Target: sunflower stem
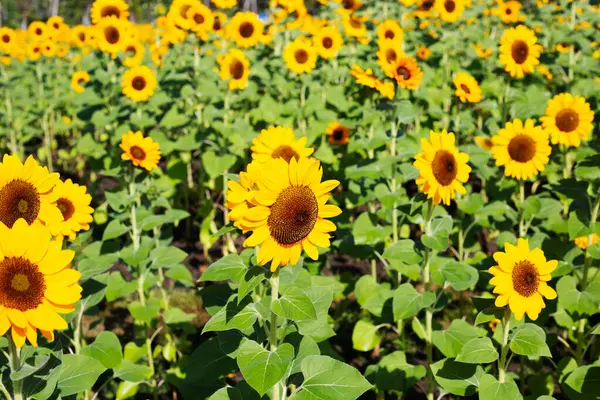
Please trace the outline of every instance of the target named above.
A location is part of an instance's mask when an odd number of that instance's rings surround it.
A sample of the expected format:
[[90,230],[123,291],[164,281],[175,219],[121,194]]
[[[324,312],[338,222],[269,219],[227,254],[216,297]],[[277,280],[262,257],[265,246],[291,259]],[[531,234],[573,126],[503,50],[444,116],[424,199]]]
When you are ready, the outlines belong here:
[[[569,49],[569,59],[568,80],[568,84],[571,85],[574,79],[575,52],[574,48],[574,44],[570,44]],[[576,18],[577,2],[571,2],[570,28],[573,34],[574,33],[576,22]]]
[[[433,363],[432,326],[433,312],[429,307],[426,311],[426,325],[425,329],[426,333],[425,337],[426,341],[427,369],[427,381],[428,385],[427,400],[434,400],[435,382],[431,366]],[[425,262],[423,272],[423,281],[425,285],[425,290],[428,291],[431,289],[431,276],[430,272],[431,250],[426,246]],[[428,200],[423,235],[426,235],[431,229],[431,220],[435,206],[431,200]]]
[[[271,311],[270,322],[269,343],[271,352],[275,352],[278,346],[277,339],[277,315],[273,311],[273,306],[274,302],[278,300],[279,280],[279,269],[274,271],[272,276],[270,280],[271,286]],[[279,400],[280,398],[279,391],[280,393],[280,383],[278,382],[273,388],[273,400]]]
[[510,77],[507,77],[505,83],[505,90],[500,100],[500,104],[502,105],[502,123],[506,123],[507,121],[508,116],[509,112],[508,98],[510,93]]
[[500,383],[504,383],[506,374],[507,364],[507,357],[509,349],[508,344],[508,339],[510,328],[511,311],[509,307],[505,308],[505,313],[503,327],[503,340],[501,348],[501,353],[500,358],[498,362],[498,378]]
[[[398,241],[398,212],[397,208],[398,206],[397,201],[394,201],[392,209],[392,242],[395,243]],[[391,125],[391,134],[392,136],[390,142],[390,153],[391,157],[396,157],[396,142],[398,126],[394,120]],[[395,169],[392,173],[391,183],[390,186],[390,190],[395,200],[397,196],[395,196],[397,188],[397,183],[396,172]]]
[[[9,343],[10,362],[11,372],[16,373],[21,367],[20,353],[20,349],[16,345],[11,335],[8,335]],[[22,393],[22,380],[16,380],[12,379],[13,391],[13,400],[24,400],[24,397]]]
[[527,232],[524,215],[524,211],[523,207],[525,202],[525,181],[520,179],[519,184],[519,196],[520,200],[519,207],[519,215],[520,213],[519,222],[519,237],[522,237],[521,238],[525,236]]

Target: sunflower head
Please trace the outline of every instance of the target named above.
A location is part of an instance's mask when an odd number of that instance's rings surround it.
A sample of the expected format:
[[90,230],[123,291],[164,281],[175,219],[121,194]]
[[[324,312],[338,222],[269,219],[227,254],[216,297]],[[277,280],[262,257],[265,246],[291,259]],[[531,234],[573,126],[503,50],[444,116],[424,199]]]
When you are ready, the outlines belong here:
[[81,93],[85,91],[85,87],[82,85],[90,81],[90,77],[87,71],[77,71],[72,75],[71,82],[71,89],[77,93]]
[[271,159],[277,159],[281,158],[288,162],[294,159],[297,161],[301,158],[308,157],[313,153],[314,149],[305,147],[307,140],[306,136],[296,140],[292,129],[278,126],[273,126],[261,131],[261,132],[252,142],[252,157],[255,163],[259,165],[264,165]]
[[555,95],[549,102],[545,114],[541,119],[544,129],[550,134],[552,143],[564,145],[568,147],[579,147],[582,141],[588,140],[593,128],[594,113],[584,98],[579,96],[573,96],[568,93]]
[[539,58],[542,48],[539,44],[536,44],[537,39],[533,31],[522,25],[505,30],[500,42],[500,54],[499,59],[500,63],[511,76],[521,78],[526,74],[532,73],[535,69],[535,66],[539,64]]
[[302,74],[310,72],[316,67],[317,57],[317,53],[311,42],[301,35],[300,37],[288,44],[284,51],[283,58],[288,68],[292,71],[298,74]]
[[456,96],[459,97],[462,102],[478,103],[482,100],[481,90],[477,81],[470,75],[467,73],[461,72],[457,73],[454,79],[455,91]]
[[377,61],[383,71],[392,71],[399,59],[405,57],[405,54],[402,50],[402,41],[396,40],[387,39],[383,40],[378,41]]
[[417,89],[423,77],[423,72],[414,58],[407,56],[399,58],[393,65],[385,70],[386,74],[396,80],[397,86],[407,89],[413,90]]
[[350,73],[355,79],[358,84],[372,88],[374,88],[377,86],[378,80],[373,73],[372,69],[368,68],[367,70],[363,70],[362,68],[357,65],[353,65]]
[[123,51],[124,46],[130,37],[131,25],[128,21],[118,19],[115,17],[108,17],[102,19],[96,26],[96,42],[99,49],[114,56],[119,52]]
[[419,48],[417,50],[417,57],[422,60],[426,60],[429,58],[430,54],[430,50],[428,47],[424,46],[419,46]]
[[436,3],[436,7],[440,17],[443,21],[448,22],[456,22],[461,16],[463,12],[465,7],[464,0],[437,0]]
[[313,44],[319,56],[326,59],[335,58],[342,47],[343,41],[342,37],[338,30],[335,26],[329,26],[317,30],[313,38]]
[[129,7],[126,1],[122,0],[95,0],[90,11],[91,20],[93,24],[98,24],[102,19],[114,17],[114,18],[123,20],[127,20],[129,16]]
[[126,96],[135,102],[142,102],[148,100],[153,95],[155,90],[156,90],[157,84],[156,76],[152,70],[146,66],[134,66],[125,72],[122,79],[122,91]]
[[482,136],[475,136],[474,139],[477,146],[487,151],[491,151],[492,147],[493,148],[494,144],[491,138]]
[[72,241],[76,236],[79,231],[89,230],[90,224],[93,220],[92,214],[94,211],[90,206],[92,198],[87,192],[85,187],[73,183],[69,178],[67,181],[58,183],[52,191],[56,197],[56,205],[63,217],[62,221],[53,224],[49,226],[50,231],[53,236],[58,238],[69,237]]
[[227,36],[236,43],[239,47],[246,48],[254,46],[259,43],[263,35],[264,25],[258,18],[257,14],[250,12],[237,12],[227,26]]
[[120,147],[123,152],[122,157],[121,155],[122,160],[131,161],[134,166],[143,168],[150,172],[157,167],[160,160],[161,154],[159,145],[149,137],[144,137],[141,131],[134,132],[130,131],[122,135]]
[[391,19],[387,19],[377,26],[376,34],[377,34],[378,41],[391,40],[397,41],[402,43],[403,37],[403,31],[397,21]]
[[536,320],[540,312],[545,306],[543,296],[550,300],[556,298],[557,294],[547,283],[551,278],[551,274],[557,266],[557,260],[547,261],[542,250],[538,248],[530,250],[528,240],[519,238],[516,247],[509,243],[505,243],[505,252],[496,252],[493,257],[497,264],[488,270],[493,277],[490,281],[490,285],[494,286],[494,293],[498,294],[495,303],[497,307],[509,306],[517,320],[521,320],[526,312],[531,320]]
[[343,125],[338,122],[333,122],[328,125],[326,130],[326,134],[328,135],[329,142],[332,144],[343,145],[348,143],[350,139],[350,129]]
[[237,49],[231,49],[219,60],[220,68],[220,77],[223,81],[229,79],[228,86],[230,90],[238,89],[242,90],[246,88],[248,83],[248,79],[250,72],[250,64],[248,59],[244,53]]
[[421,138],[421,146],[424,151],[416,155],[414,165],[419,171],[419,176],[416,181],[420,191],[426,194],[428,198],[432,200],[434,204],[442,203],[449,205],[451,200],[455,197],[456,192],[463,194],[467,192],[463,185],[468,179],[471,168],[467,164],[470,157],[465,153],[459,152],[455,145],[455,137],[453,133],[447,133],[445,130],[440,133],[430,131],[430,139]]

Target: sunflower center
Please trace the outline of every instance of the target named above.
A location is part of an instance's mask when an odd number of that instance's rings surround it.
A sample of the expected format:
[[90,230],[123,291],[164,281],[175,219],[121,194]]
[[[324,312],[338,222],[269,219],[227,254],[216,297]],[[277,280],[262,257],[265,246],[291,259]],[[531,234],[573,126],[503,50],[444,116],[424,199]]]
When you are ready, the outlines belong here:
[[84,79],[83,78],[79,78],[77,81],[78,86],[79,85],[83,83],[84,81]]
[[35,30],[35,34],[39,36],[40,34],[41,36],[43,32],[42,31],[40,28],[38,28]]
[[353,9],[355,5],[355,1],[353,0],[344,0],[343,3],[343,7],[348,10],[349,10]]
[[196,14],[195,14],[193,18],[194,20],[197,24],[201,24],[205,22],[205,19],[203,15],[198,13]]
[[432,163],[432,168],[433,174],[438,183],[444,186],[450,185],[456,177],[458,172],[457,162],[453,154],[446,150],[438,150],[436,154]]
[[539,275],[537,269],[534,264],[527,260],[517,262],[513,269],[512,275],[513,289],[519,294],[524,297],[531,297],[535,292],[536,294],[539,284]]
[[508,152],[511,158],[516,161],[521,163],[525,163],[529,161],[534,157],[536,149],[536,143],[529,135],[519,134],[511,139],[508,145]]
[[146,82],[144,78],[145,77],[137,76],[132,81],[132,87],[136,90],[140,91],[144,89],[146,86]]
[[55,23],[54,22],[53,27],[58,30],[60,27],[61,26],[57,23]]
[[386,61],[389,63],[396,61],[397,57],[397,53],[392,49],[388,49],[386,52]]
[[333,47],[333,41],[331,38],[327,37],[322,40],[322,44],[324,48],[329,49]]
[[571,109],[564,109],[557,113],[555,118],[555,122],[558,129],[563,132],[572,132],[578,127],[579,123],[579,118],[578,113]]
[[115,27],[111,26],[104,28],[104,35],[107,42],[111,44],[115,44],[119,42],[120,36],[119,30]]
[[125,53],[131,54],[129,55],[131,56],[135,56],[137,52],[135,46],[131,45],[130,45],[125,49]]
[[85,33],[82,32],[78,34],[78,37],[80,41],[84,42],[85,40]]
[[240,25],[239,30],[240,35],[244,38],[250,38],[253,34],[255,29],[253,24],[249,22],[245,22]]
[[303,49],[298,49],[294,54],[295,59],[297,63],[302,64],[306,63],[308,60],[309,56],[307,51]]
[[71,200],[70,200],[66,198],[59,198],[57,201],[57,206],[58,208],[61,212],[63,216],[64,221],[68,221],[74,214],[75,212],[75,208]]
[[423,1],[420,6],[420,9],[424,11],[428,11],[434,6],[435,2],[434,0],[425,0],[427,1]]
[[139,160],[143,160],[146,158],[146,154],[144,150],[138,146],[133,146],[130,148],[130,152],[134,159]]
[[410,79],[411,75],[410,71],[405,67],[403,66],[401,66],[396,69],[396,71],[397,75],[401,76],[404,80],[406,80]]
[[455,10],[456,6],[455,2],[451,0],[446,0],[444,3],[444,7],[447,12],[451,13]]
[[516,40],[512,45],[511,50],[511,54],[514,61],[518,64],[522,64],[528,59],[529,49],[527,43],[521,40]]
[[508,8],[507,8],[505,12],[507,15],[511,15],[512,13],[512,9]]
[[281,145],[274,150],[272,154],[272,158],[275,159],[282,158],[287,162],[289,163],[292,158],[296,159],[297,161],[300,157],[299,154],[291,147],[287,145]]
[[120,17],[120,11],[118,7],[114,6],[107,6],[102,9],[100,13],[102,18],[107,17],[114,16],[118,18]]
[[391,30],[386,30],[384,36],[387,39],[394,39],[395,35],[393,31]]
[[471,93],[469,87],[467,85],[463,84],[460,85],[460,86],[462,90],[468,94],[470,94]]
[[349,22],[352,27],[353,28],[358,29],[362,28],[361,22],[355,19],[353,17]]
[[10,37],[6,34],[2,36],[2,41],[5,43],[9,43],[10,41]]
[[286,188],[280,193],[272,207],[267,223],[272,237],[281,245],[290,245],[298,242],[307,237],[314,227],[316,223],[318,215],[318,202],[312,190],[306,186],[295,186]]
[[15,179],[4,186],[0,191],[0,222],[4,223],[7,227],[12,228],[13,224],[20,218],[25,219],[28,224],[32,224],[38,216],[41,204],[39,194],[33,185],[27,182],[21,180]]
[[46,286],[43,274],[39,271],[38,267],[22,257],[8,257],[0,262],[0,305],[4,307],[25,311],[36,308],[42,303]]
[[221,22],[217,17],[214,21],[213,26],[213,30],[215,31],[219,31],[221,28]]
[[235,80],[240,79],[243,77],[244,73],[244,65],[239,60],[235,59],[231,63],[229,67],[230,73]]
[[341,128],[337,128],[333,133],[333,138],[337,141],[339,141],[343,139],[344,135],[344,130]]

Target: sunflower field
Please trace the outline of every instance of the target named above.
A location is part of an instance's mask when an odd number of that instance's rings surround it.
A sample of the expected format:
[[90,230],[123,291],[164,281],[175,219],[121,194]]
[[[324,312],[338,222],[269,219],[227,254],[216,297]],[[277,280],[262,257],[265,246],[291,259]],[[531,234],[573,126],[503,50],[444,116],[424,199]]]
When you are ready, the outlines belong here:
[[[0,396],[13,400],[83,399],[338,400],[369,399],[593,400],[600,398],[600,6],[599,0],[175,0],[166,4],[148,0],[91,0],[71,3],[86,10],[76,19],[73,9],[57,0],[7,0],[0,7]],[[54,10],[33,19],[29,7],[48,3]]]

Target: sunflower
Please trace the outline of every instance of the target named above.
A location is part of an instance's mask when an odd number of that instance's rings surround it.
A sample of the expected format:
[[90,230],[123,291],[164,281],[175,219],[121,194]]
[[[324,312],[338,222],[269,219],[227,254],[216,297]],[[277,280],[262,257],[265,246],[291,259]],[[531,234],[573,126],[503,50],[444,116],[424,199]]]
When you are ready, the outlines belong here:
[[389,70],[390,72],[394,67],[399,59],[406,56],[402,50],[402,41],[394,39],[385,39],[383,40],[378,40],[378,50],[376,54],[378,58],[377,61],[383,71]]
[[157,81],[153,71],[146,66],[134,66],[125,72],[122,78],[122,91],[125,96],[136,102],[143,102],[149,99],[153,94],[157,86]]
[[236,43],[239,47],[246,48],[256,45],[260,40],[263,35],[264,25],[258,18],[257,14],[250,12],[237,12],[227,26],[226,31],[228,37]]
[[235,7],[237,4],[237,0],[211,0],[211,1],[217,8],[224,9],[229,9]]
[[316,67],[317,57],[317,53],[311,42],[304,37],[301,36],[288,44],[284,51],[283,57],[286,64],[289,69],[298,74],[308,73]]
[[538,59],[543,46],[536,44],[537,39],[533,31],[522,25],[505,30],[500,42],[500,54],[499,59],[500,63],[511,76],[521,78],[526,74],[532,73],[539,62]]
[[562,93],[555,96],[550,100],[544,116],[541,117],[541,121],[545,130],[550,134],[552,144],[560,144],[569,147],[579,147],[582,140],[588,140],[593,128],[594,113],[584,98],[579,96],[573,96],[568,93]]
[[26,49],[26,53],[29,59],[34,61],[40,59],[42,54],[42,44],[37,42],[29,42]]
[[343,145],[349,143],[350,135],[350,129],[343,125],[338,122],[332,122],[327,126],[326,132],[328,139],[331,144]]
[[81,85],[83,84],[82,83],[90,81],[90,77],[87,71],[77,71],[72,75],[71,82],[71,89],[77,93],[81,93],[85,91],[85,87]]
[[455,145],[455,136],[453,132],[447,133],[445,130],[440,133],[430,131],[430,141],[425,138],[421,139],[421,145],[423,152],[416,155],[414,165],[419,171],[419,176],[416,181],[420,191],[427,195],[427,198],[432,200],[434,204],[442,203],[449,205],[451,200],[455,197],[455,192],[466,193],[466,190],[462,184],[468,180],[471,169],[467,164],[469,160],[469,156],[465,153],[460,153]]
[[7,27],[0,27],[0,51],[7,53],[11,53],[12,47],[16,45],[17,39],[15,31]]
[[475,49],[477,56],[484,59],[488,57],[493,54],[493,50],[488,48],[483,48],[482,44],[480,43],[476,43],[478,44],[474,44],[470,45]]
[[560,43],[556,45],[556,51],[562,53],[568,53],[570,49],[570,45],[568,44]]
[[455,94],[463,102],[477,103],[481,101],[482,97],[481,90],[477,81],[472,76],[467,73],[460,72],[456,74],[456,75],[453,81],[456,89]]
[[258,178],[258,190],[254,195],[256,206],[248,209],[239,224],[244,229],[253,231],[252,235],[245,240],[244,247],[259,247],[257,258],[258,263],[263,265],[271,261],[271,270],[275,272],[280,266],[297,263],[303,249],[311,259],[317,260],[319,255],[317,247],[330,248],[329,232],[336,231],[336,226],[326,219],[339,215],[342,211],[336,206],[326,204],[332,190],[339,185],[338,181],[332,180],[321,182],[322,172],[319,161],[306,158],[292,158],[289,163],[282,159],[271,160]]
[[543,296],[550,300],[557,298],[557,293],[547,283],[551,278],[551,274],[556,268],[559,262],[555,260],[547,261],[543,251],[538,248],[531,250],[527,239],[519,238],[516,246],[509,243],[505,243],[505,252],[497,252],[492,256],[498,265],[491,267],[488,271],[494,276],[490,281],[490,285],[494,286],[493,292],[499,295],[494,302],[497,307],[503,307],[507,305],[514,314],[515,318],[520,321],[526,312],[531,320],[536,320],[544,306]]
[[74,257],[74,252],[70,250],[62,250],[59,242],[51,240],[48,229],[41,225],[28,225],[24,219],[18,219],[10,229],[0,222],[0,334],[4,335],[11,327],[11,335],[16,347],[21,348],[27,339],[33,346],[37,346],[37,329],[50,341],[54,340],[54,330],[67,330],[67,322],[58,314],[67,314],[75,311],[75,304],[81,297],[82,288],[76,283],[82,274],[70,268],[70,264]]
[[355,79],[358,84],[372,88],[374,88],[377,86],[378,80],[373,73],[371,68],[364,70],[357,65],[353,65],[350,73]]
[[213,15],[214,19],[213,22],[212,31],[213,31],[219,35],[224,36],[225,34],[225,29],[227,22],[228,24],[228,19],[226,15],[224,13],[220,12],[214,12]]
[[342,6],[338,11],[342,13],[350,13],[350,14],[358,10],[362,7],[362,1],[360,0],[340,0],[342,1],[338,1]]
[[552,72],[550,70],[546,65],[540,64],[536,67],[537,71],[538,72],[544,76],[548,81],[552,80],[553,76]]
[[335,58],[342,47],[343,41],[341,34],[335,26],[328,26],[316,31],[313,37],[313,44],[319,56],[325,59],[330,59]]
[[463,0],[436,0],[436,8],[438,12],[441,19],[446,22],[456,22],[461,16],[464,10],[465,5]]
[[52,57],[56,55],[57,51],[57,46],[54,41],[50,40],[43,42],[42,45],[42,55],[45,57]]
[[426,60],[429,58],[430,54],[430,50],[428,47],[424,46],[419,46],[419,48],[417,50],[417,57],[422,60]]
[[60,239],[68,236],[71,240],[75,239],[76,233],[82,230],[89,230],[90,226],[89,223],[93,221],[92,213],[95,211],[89,206],[92,199],[90,195],[86,193],[86,187],[75,184],[69,179],[64,182],[59,181],[53,190],[54,194],[57,198],[56,205],[60,211],[63,217],[63,221],[49,225],[49,229],[52,235]]
[[91,8],[90,13],[91,19],[93,24],[98,24],[102,19],[107,18],[114,17],[121,20],[127,20],[129,16],[129,7],[126,1],[122,0],[95,0]]
[[219,61],[220,65],[220,76],[221,80],[225,80],[229,79],[228,86],[230,90],[238,89],[242,90],[246,88],[248,84],[248,79],[250,72],[250,62],[244,53],[237,49],[230,49],[226,55]]
[[129,39],[129,41],[125,44],[123,48],[123,52],[127,57],[123,61],[123,65],[127,67],[132,67],[140,65],[142,63],[144,56],[144,45],[138,40],[133,39]]
[[586,250],[590,244],[594,245],[598,244],[600,241],[600,237],[598,234],[594,233],[591,236],[591,243],[590,243],[589,236],[585,236],[579,237],[574,240],[575,245],[580,248],[584,250]]
[[298,160],[301,158],[308,157],[313,153],[314,149],[305,147],[307,140],[306,136],[296,140],[292,129],[278,126],[273,126],[266,129],[262,130],[260,134],[252,140],[252,144],[251,148],[253,161],[258,165],[264,165],[271,159],[275,159],[282,158],[288,162],[292,159]]
[[499,319],[492,319],[494,320],[490,321],[489,326],[492,332],[495,332],[498,324],[500,324],[502,321]]
[[525,16],[520,13],[522,6],[521,2],[515,1],[509,1],[505,2],[500,0],[498,3],[498,8],[492,9],[492,14],[498,16],[503,22],[507,24],[512,23],[516,23],[521,22],[525,20]]
[[533,120],[529,119],[525,121],[525,125],[520,119],[515,119],[514,121],[506,123],[505,127],[498,132],[492,139],[494,145],[492,152],[498,166],[505,166],[505,175],[511,177],[521,180],[525,180],[537,175],[537,173],[543,171],[549,160],[549,156],[551,152],[551,148],[549,144],[548,134],[543,130],[541,126],[534,126]]
[[96,26],[96,35],[97,47],[102,51],[110,54],[114,56],[119,52],[123,51],[124,46],[130,37],[129,32],[130,25],[128,21],[119,20],[115,16],[103,18]]
[[436,8],[435,7],[436,0],[418,0],[418,6],[416,10],[414,11],[414,15],[418,18],[428,18],[432,16],[432,12],[431,11]]
[[482,136],[476,136],[475,135],[474,140],[478,147],[479,147],[487,151],[491,151],[494,145],[494,144],[491,138]]
[[194,24],[194,21],[189,18],[188,12],[191,8],[196,6],[201,3],[197,0],[174,0],[171,6],[167,15],[167,19],[173,24],[182,29],[187,30],[191,28]]
[[18,219],[23,218],[28,224],[41,223],[48,225],[62,220],[62,215],[55,204],[56,196],[52,190],[59,181],[59,173],[49,173],[46,167],[39,166],[33,157],[28,157],[24,164],[16,155],[4,155],[0,168],[0,222],[10,229]]
[[366,25],[363,23],[366,21],[366,17],[361,17],[351,14],[343,14],[342,17],[342,24],[344,32],[348,37],[355,38],[364,44],[368,43],[368,33]]
[[399,87],[407,89],[415,90],[419,85],[423,77],[423,72],[413,57],[405,56],[398,59],[395,64],[385,70],[386,74],[396,80]]
[[248,209],[253,207],[256,205],[253,199],[257,189],[256,183],[261,169],[262,168],[252,161],[247,167],[246,171],[239,174],[240,181],[228,180],[228,190],[225,197],[226,201],[225,205],[230,210],[229,219],[233,222],[235,227],[241,228],[245,234],[247,230],[240,226],[240,221]]
[[64,20],[62,17],[58,16],[52,16],[46,21],[46,25],[52,30],[54,35],[59,34],[65,27]]
[[391,100],[393,100],[395,96],[395,86],[393,82],[387,81],[383,81],[377,80],[375,83],[375,89],[383,96]]
[[[214,22],[214,16],[212,12],[209,8],[202,4],[196,4],[188,9],[187,14],[187,19],[193,22],[193,23],[190,29],[198,35],[203,36],[207,33],[212,31]],[[207,40],[204,37],[203,40]]]
[[397,21],[391,19],[387,19],[377,26],[376,32],[378,41],[390,40],[399,41],[401,45],[403,38],[403,31]]
[[28,36],[31,41],[36,41],[40,42],[46,40],[48,35],[48,31],[49,29],[46,24],[40,21],[33,21],[28,27],[27,32]]
[[161,157],[161,154],[159,144],[155,142],[149,137],[144,137],[141,131],[134,132],[130,131],[122,135],[120,146],[123,152],[121,156],[122,160],[130,160],[134,166],[142,167],[143,168],[150,172],[157,167]]

